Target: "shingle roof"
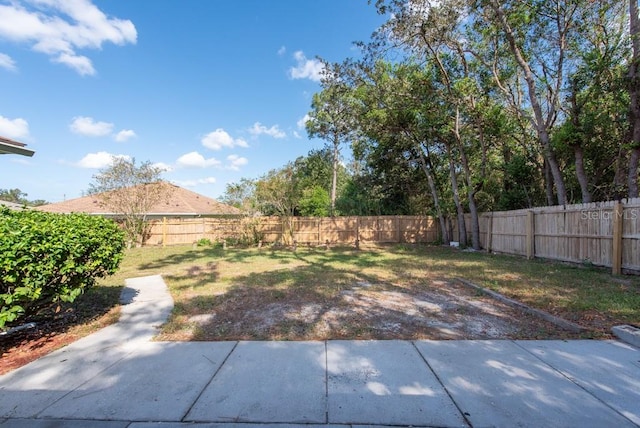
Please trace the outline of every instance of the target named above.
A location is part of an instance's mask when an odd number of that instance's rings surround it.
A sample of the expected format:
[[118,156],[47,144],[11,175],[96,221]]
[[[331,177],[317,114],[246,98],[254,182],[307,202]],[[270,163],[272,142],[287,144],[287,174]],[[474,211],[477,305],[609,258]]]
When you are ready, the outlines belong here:
[[31,157],[35,152],[32,150],[25,148],[26,144],[22,143],[0,136],[0,154],[18,154]]
[[[210,198],[169,183],[162,183],[171,187],[171,191],[169,199],[154,206],[147,215],[192,216],[235,215],[241,215],[242,211],[234,207],[219,202],[214,199]],[[34,209],[48,212],[65,213],[77,212],[95,214],[113,214],[113,210],[104,207],[100,198],[97,194],[41,206]]]

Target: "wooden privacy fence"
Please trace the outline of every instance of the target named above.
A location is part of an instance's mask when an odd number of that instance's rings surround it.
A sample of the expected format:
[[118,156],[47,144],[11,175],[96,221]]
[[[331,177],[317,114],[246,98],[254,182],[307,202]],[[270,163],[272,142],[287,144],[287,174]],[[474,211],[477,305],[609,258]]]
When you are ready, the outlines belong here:
[[228,239],[244,239],[250,242],[261,241],[265,243],[281,242],[288,243],[293,239],[300,244],[320,245],[324,243],[353,245],[357,242],[388,243],[400,242],[415,243],[435,242],[438,238],[438,229],[433,218],[422,216],[373,216],[369,217],[336,217],[330,218],[308,217],[295,217],[288,219],[277,217],[231,218],[201,218],[193,219],[167,218],[153,222],[147,244],[152,245],[166,244],[165,245],[192,243],[202,239],[217,241]]
[[[530,258],[536,257],[574,263],[589,264],[612,268],[612,273],[619,274],[622,270],[640,272],[640,198],[627,200],[560,206],[542,207],[513,211],[483,213],[480,217],[480,241],[483,248],[491,252],[520,255]],[[471,238],[470,230],[471,226],[470,217],[466,216],[465,221],[469,243]],[[456,225],[453,238],[459,238]]]
[[[631,200],[562,206],[554,206],[512,211],[484,213],[480,215],[480,240],[482,248],[494,252],[609,267],[617,274],[623,271],[640,272],[640,197]],[[352,245],[359,243],[429,243],[438,241],[440,234],[438,222],[434,218],[423,216],[372,216],[368,217],[335,217],[331,218],[299,217],[284,219],[277,217],[235,218],[191,218],[187,219],[167,218],[153,223],[150,237],[146,242],[151,245],[193,243],[201,239],[216,241],[228,239],[238,239],[253,242],[260,240],[265,243],[280,242],[291,243],[291,231],[294,239],[299,244],[321,245],[326,243]],[[471,242],[471,223],[468,214],[465,219],[467,228],[468,242]],[[459,232],[454,227],[454,240],[459,240]]]

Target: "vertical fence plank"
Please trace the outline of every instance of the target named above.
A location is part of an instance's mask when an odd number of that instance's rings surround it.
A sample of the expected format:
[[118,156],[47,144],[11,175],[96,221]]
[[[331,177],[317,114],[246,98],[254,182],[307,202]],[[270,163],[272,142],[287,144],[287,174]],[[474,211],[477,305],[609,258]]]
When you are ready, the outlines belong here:
[[526,223],[526,255],[527,259],[533,259],[535,255],[535,216],[534,211],[531,210],[527,212]]
[[489,213],[487,221],[487,229],[486,246],[486,250],[490,253],[492,249],[492,242],[493,220],[493,213]]
[[166,247],[167,234],[167,220],[166,216],[163,217],[162,238],[162,246],[165,247]]
[[612,251],[612,274],[617,275],[621,275],[622,261],[622,235],[624,215],[623,207],[621,202],[617,201],[614,206],[613,213],[613,228]]

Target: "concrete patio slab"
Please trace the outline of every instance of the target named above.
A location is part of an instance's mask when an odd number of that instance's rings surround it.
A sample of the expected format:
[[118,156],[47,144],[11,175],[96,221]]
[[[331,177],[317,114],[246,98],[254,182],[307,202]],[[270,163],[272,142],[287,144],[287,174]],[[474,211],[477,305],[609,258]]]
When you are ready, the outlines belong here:
[[204,391],[183,421],[255,422],[270,423],[326,423],[326,359],[324,342],[240,342],[225,362],[222,368]]
[[419,341],[415,344],[449,392],[451,396],[473,426],[512,427],[539,427],[543,426],[566,427],[634,427],[634,424],[547,364],[512,341],[467,341],[453,342]]
[[516,343],[562,373],[574,382],[636,424],[640,426],[640,349],[618,341],[517,341]]
[[135,352],[76,389],[42,412],[39,416],[45,418],[66,419],[89,419],[141,421],[172,421],[181,420],[220,367],[235,345],[235,342],[201,343],[196,342],[184,343],[155,343],[151,342],[140,346]]
[[462,416],[440,383],[411,342],[403,341],[328,341],[327,348],[328,393],[328,411],[330,423],[355,424],[372,424],[462,427],[467,426]]

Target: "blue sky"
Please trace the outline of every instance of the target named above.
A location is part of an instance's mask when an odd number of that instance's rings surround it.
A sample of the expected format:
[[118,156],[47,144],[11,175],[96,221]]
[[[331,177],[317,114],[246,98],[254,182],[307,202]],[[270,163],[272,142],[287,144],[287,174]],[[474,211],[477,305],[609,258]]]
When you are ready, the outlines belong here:
[[359,54],[352,42],[369,40],[371,34],[384,20],[366,0],[22,0],[0,0],[0,135],[28,144],[36,153],[33,158],[11,155],[0,156],[0,189],[20,188],[30,198],[56,202],[81,196],[88,188],[93,176],[115,156],[124,156],[165,166],[164,179],[210,197],[220,198],[229,182],[258,177],[325,144],[320,140],[308,140],[302,121],[309,109],[312,95],[319,90],[317,55],[334,63]]

